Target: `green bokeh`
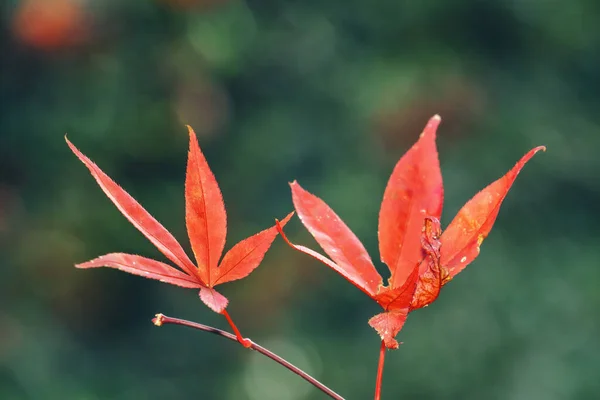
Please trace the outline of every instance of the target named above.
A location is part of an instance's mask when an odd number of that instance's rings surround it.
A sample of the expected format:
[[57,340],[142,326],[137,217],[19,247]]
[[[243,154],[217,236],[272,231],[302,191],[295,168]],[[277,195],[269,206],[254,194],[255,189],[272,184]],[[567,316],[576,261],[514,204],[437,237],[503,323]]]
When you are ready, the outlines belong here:
[[[63,142],[64,134],[145,206],[189,249],[184,222],[183,189],[188,138],[184,124],[192,124],[223,192],[229,215],[227,248],[292,210],[288,182],[296,179],[330,204],[364,242],[374,260],[379,260],[376,234],[379,203],[393,165],[415,140],[430,115],[442,114],[438,144],[445,186],[444,226],[471,195],[507,171],[529,148],[544,144],[549,150],[536,156],[520,174],[478,259],[445,289],[436,303],[411,315],[399,338],[405,345],[387,355],[383,399],[494,399],[535,400],[592,399],[600,393],[600,229],[600,107],[600,2],[588,0],[538,2],[502,1],[197,1],[194,7],[180,8],[166,0],[84,1],[85,36],[75,45],[43,50],[20,39],[15,21],[25,1],[14,0],[3,3],[0,31],[0,399],[16,399],[321,399],[325,396],[291,374],[229,342],[180,327],[154,328],[149,321],[157,311],[227,329],[224,319],[208,310],[198,299],[197,293],[106,269],[78,271],[72,265],[108,252],[121,251],[164,259],[118,212]],[[335,273],[276,241],[261,267],[247,279],[224,286],[222,292],[232,300],[229,310],[244,333],[303,367],[350,400],[372,398],[380,340],[365,321],[380,310],[374,303]],[[296,218],[286,228],[295,241],[317,247]]]

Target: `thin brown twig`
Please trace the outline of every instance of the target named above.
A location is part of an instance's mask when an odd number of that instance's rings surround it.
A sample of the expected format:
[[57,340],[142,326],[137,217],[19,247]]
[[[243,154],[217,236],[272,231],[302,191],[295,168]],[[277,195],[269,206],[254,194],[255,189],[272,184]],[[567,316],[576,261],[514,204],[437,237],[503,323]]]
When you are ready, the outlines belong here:
[[[247,348],[254,350],[278,363],[299,376],[332,398],[338,400],[343,400],[345,399],[310,375],[281,357],[254,342],[246,337],[244,340],[249,341],[251,345]],[[162,314],[157,314],[151,321],[157,326],[161,326],[164,324],[169,324],[180,325],[215,334],[238,343],[238,338],[233,334],[217,328],[181,319],[169,317]]]

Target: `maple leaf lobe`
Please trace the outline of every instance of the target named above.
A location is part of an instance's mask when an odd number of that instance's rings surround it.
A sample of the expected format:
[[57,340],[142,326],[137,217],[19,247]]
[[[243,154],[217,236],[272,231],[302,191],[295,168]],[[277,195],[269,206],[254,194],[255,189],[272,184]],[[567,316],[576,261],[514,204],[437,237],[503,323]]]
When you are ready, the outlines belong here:
[[114,268],[128,273],[152,279],[186,288],[200,288],[202,285],[195,276],[191,276],[178,270],[171,266],[155,260],[136,255],[120,253],[110,253],[80,264],[76,264],[75,267],[81,269],[104,267]]
[[222,254],[225,245],[227,228],[227,217],[223,197],[215,177],[210,168],[200,148],[194,130],[188,125],[189,143],[188,160],[186,170],[185,193],[186,225],[190,242],[198,265],[198,270],[203,280],[208,283],[212,270],[216,269]]
[[273,226],[262,231],[239,242],[226,253],[219,267],[212,271],[211,282],[211,287],[227,282],[244,278],[257,268],[262,261],[266,253],[272,244],[278,233],[278,223],[284,227],[294,214],[294,212],[290,212],[281,222],[278,222]]
[[392,288],[400,287],[411,273],[415,265],[419,263],[422,258],[420,235],[425,217],[430,216],[437,218],[441,216],[443,197],[443,185],[437,150],[435,142],[436,132],[441,119],[438,114],[430,119],[417,141],[400,159],[395,166],[386,186],[379,214],[378,235],[381,259],[388,267],[390,271],[389,283]]
[[[292,191],[292,198],[297,214],[301,221],[332,261],[326,264],[343,275],[349,281],[372,297],[376,294],[382,282],[381,278],[362,243],[343,221],[323,200],[303,189],[295,180],[290,184]],[[307,254],[306,248],[296,246],[295,248]],[[320,257],[311,253],[310,255],[323,261]]]
[[107,175],[92,161],[77,149],[65,135],[65,140],[72,151],[88,169],[100,187],[121,213],[169,259],[183,270],[192,275],[196,275],[196,268],[172,234],[155,219],[131,196]]
[[539,151],[545,151],[545,146],[538,146],[529,151],[516,163],[514,167],[501,177],[487,186],[469,200],[460,210],[441,236],[441,264],[448,269],[449,277],[453,277],[461,271],[479,255],[481,245],[485,238],[489,235],[500,209],[501,205],[518,175],[527,162]]

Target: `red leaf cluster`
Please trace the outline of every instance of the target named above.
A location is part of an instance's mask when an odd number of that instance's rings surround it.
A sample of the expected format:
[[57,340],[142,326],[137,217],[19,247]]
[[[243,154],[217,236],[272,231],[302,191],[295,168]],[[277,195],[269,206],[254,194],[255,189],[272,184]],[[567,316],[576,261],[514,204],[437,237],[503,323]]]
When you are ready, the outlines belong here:
[[419,139],[396,164],[385,190],[379,216],[378,236],[381,259],[389,268],[390,277],[385,287],[363,244],[325,202],[305,190],[296,182],[291,183],[293,202],[299,217],[329,258],[303,246],[293,244],[283,235],[282,224],[278,226],[279,231],[290,246],[317,259],[336,271],[378,303],[385,311],[369,319],[369,324],[379,333],[387,348],[393,349],[399,347],[395,337],[401,329],[410,311],[427,306],[437,298],[442,287],[477,257],[481,243],[489,233],[497,216],[501,204],[523,166],[540,150],[546,150],[543,146],[537,147],[526,153],[508,173],[485,188],[466,203],[442,234],[440,224],[443,201],[443,184],[435,141],[436,131],[441,119],[436,114],[428,123]]
[[[278,233],[275,225],[241,241],[234,246],[221,258],[225,243],[227,228],[225,208],[219,186],[200,149],[194,131],[188,126],[190,139],[185,188],[186,214],[186,225],[196,264],[192,262],[176,239],[132,197],[83,154],[66,138],[67,143],[76,156],[85,164],[103,191],[129,221],[161,251],[178,269],[162,262],[136,255],[119,253],[110,253],[75,266],[80,268],[111,267],[133,274],[188,288],[200,288],[200,299],[215,312],[223,313],[229,301],[213,288],[218,285],[246,277],[259,265]],[[279,225],[285,225],[294,213],[290,213]]]

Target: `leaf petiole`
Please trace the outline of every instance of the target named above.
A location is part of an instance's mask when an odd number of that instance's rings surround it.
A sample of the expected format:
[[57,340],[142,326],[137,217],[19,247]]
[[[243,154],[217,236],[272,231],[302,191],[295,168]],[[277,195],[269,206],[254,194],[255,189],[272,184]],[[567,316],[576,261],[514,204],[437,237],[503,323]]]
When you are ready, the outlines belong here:
[[382,340],[380,348],[380,354],[379,358],[377,375],[376,382],[374,400],[380,400],[381,396],[381,389],[383,372],[385,357],[386,350],[385,341]]
[[252,344],[251,340],[242,336],[241,333],[235,324],[226,310],[223,310],[222,313],[224,315],[235,334],[238,342],[244,346],[246,348],[250,348]]

